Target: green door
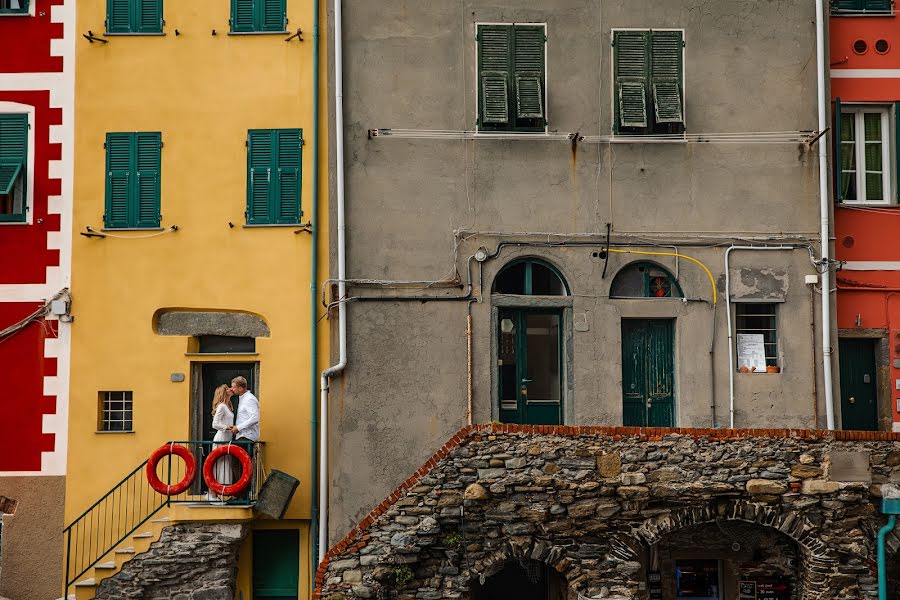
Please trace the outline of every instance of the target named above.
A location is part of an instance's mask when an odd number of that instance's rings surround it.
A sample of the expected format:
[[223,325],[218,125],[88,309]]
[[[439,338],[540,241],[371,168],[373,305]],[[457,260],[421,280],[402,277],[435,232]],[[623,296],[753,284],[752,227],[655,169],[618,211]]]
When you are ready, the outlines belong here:
[[674,321],[657,319],[644,320],[626,319],[622,321],[623,422],[625,426],[673,427],[675,423],[674,396]]
[[298,598],[299,580],[299,531],[290,529],[276,530],[258,530],[253,530],[253,600],[265,600],[279,598]]
[[840,339],[839,343],[840,361],[842,428],[846,430],[856,430],[873,431],[878,430],[875,372],[875,339]]
[[562,312],[558,310],[504,309],[499,312],[498,353],[500,420],[507,423],[542,424],[562,424],[563,367],[562,352]]

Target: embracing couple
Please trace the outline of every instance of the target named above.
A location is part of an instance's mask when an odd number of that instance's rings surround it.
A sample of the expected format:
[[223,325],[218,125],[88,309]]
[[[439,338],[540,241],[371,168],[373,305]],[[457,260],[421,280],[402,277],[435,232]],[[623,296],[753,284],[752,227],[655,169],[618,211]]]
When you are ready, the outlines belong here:
[[[255,395],[249,391],[246,378],[239,376],[232,379],[230,387],[224,384],[217,387],[214,394],[212,409],[213,420],[211,425],[216,431],[213,441],[218,446],[230,442],[238,443],[253,457],[253,445],[259,438],[259,402]],[[226,455],[219,458],[214,466],[215,477],[218,482],[228,486],[236,479],[232,458]],[[234,395],[238,395],[238,409],[236,418],[231,400]],[[219,496],[210,490],[208,499],[217,500]]]

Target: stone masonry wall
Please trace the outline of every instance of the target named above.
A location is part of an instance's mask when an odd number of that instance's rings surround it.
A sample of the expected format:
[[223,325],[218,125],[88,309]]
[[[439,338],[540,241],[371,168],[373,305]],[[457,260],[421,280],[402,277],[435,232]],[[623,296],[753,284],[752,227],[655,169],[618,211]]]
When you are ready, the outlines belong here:
[[[600,598],[646,598],[643,558],[651,547],[686,528],[707,523],[751,525],[764,533],[782,536],[798,553],[796,597],[806,600],[843,600],[877,597],[876,532],[887,520],[879,514],[882,486],[900,481],[900,435],[874,432],[823,432],[792,430],[706,430],[492,425],[473,425],[462,430],[328,552],[317,573],[317,597],[338,600],[353,598],[397,598],[401,600],[469,599],[471,583],[492,576],[510,559],[538,559],[565,576],[573,599],[579,594]],[[891,557],[900,545],[900,539],[892,533],[887,540]]]
[[250,529],[244,524],[218,523],[214,524],[188,523],[165,527],[159,540],[153,543],[148,551],[127,562],[119,572],[101,582],[97,589],[96,598],[100,600],[119,600],[139,598],[143,600],[233,600],[236,587],[239,547]]

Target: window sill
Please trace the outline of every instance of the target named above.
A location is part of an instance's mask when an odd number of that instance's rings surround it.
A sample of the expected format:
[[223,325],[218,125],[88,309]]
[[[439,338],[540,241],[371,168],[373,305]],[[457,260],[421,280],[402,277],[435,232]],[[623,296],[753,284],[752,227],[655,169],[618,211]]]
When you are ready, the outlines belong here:
[[0,226],[7,225],[24,225],[28,224],[24,216],[20,220],[16,219],[18,220],[0,218]]
[[134,430],[122,431],[101,431],[99,430],[94,432],[97,434],[132,434],[136,432]]
[[10,11],[11,12],[0,12],[0,18],[7,17],[23,17],[34,16],[28,11],[18,11],[14,12]]
[[867,12],[837,11],[830,13],[830,16],[835,17],[895,17],[895,12]]
[[110,232],[133,231],[163,231],[166,229],[161,227],[157,227],[155,228],[101,228],[100,231],[103,232]]
[[291,33],[287,29],[282,31],[257,31],[241,32],[229,31],[226,35],[233,36],[242,36],[265,35],[283,35]]
[[242,227],[245,228],[293,228],[304,227],[304,223],[299,223],[285,224],[243,224]]
[[183,355],[192,357],[194,356],[217,357],[240,356],[257,356],[260,354],[257,352],[213,352],[209,353],[193,352],[187,352]]
[[141,32],[104,32],[102,35],[105,37],[137,36],[138,37],[158,37],[168,35],[164,32],[149,33]]
[[867,206],[886,208],[900,209],[900,205],[894,204],[890,201],[854,201],[842,200],[836,202],[839,206],[844,205],[853,207],[858,206],[864,207]]

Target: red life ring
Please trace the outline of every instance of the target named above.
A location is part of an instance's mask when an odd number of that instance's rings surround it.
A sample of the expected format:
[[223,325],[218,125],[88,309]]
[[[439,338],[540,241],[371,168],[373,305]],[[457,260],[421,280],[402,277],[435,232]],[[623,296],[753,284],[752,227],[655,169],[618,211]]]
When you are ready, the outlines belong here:
[[[233,496],[241,494],[249,487],[253,472],[253,466],[251,457],[244,449],[237,445],[225,444],[215,448],[206,459],[203,469],[204,480],[211,491],[222,496]],[[215,463],[219,458],[226,455],[230,455],[237,459],[240,463],[242,471],[240,479],[232,485],[225,485],[217,481],[213,472]]]
[[[171,443],[162,446],[153,452],[147,462],[146,473],[149,485],[160,494],[168,496],[181,494],[191,486],[196,474],[196,461],[193,455],[187,447]],[[185,474],[181,481],[174,485],[164,484],[159,478],[156,471],[159,462],[162,458],[172,454],[181,457],[186,465]]]

